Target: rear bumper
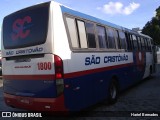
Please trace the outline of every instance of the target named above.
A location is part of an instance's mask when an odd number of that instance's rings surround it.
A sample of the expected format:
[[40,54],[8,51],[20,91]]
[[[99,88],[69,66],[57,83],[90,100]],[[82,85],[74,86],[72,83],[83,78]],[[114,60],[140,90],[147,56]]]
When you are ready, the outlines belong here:
[[45,111],[43,112],[50,111],[62,112],[66,112],[69,111],[65,108],[64,101],[64,96],[62,95],[56,98],[34,98],[28,97],[18,96],[12,95],[5,93],[4,94],[5,103],[9,106],[15,107],[17,108],[29,110],[34,111]]

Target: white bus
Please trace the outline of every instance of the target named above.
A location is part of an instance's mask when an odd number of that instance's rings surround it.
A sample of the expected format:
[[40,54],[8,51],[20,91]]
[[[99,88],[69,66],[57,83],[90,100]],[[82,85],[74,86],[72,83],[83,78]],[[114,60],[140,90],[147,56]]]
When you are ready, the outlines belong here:
[[10,106],[29,110],[56,111],[75,111],[80,110],[97,103],[98,102],[106,99],[111,103],[115,103],[118,97],[118,92],[149,76],[154,72],[154,65],[153,52],[152,48],[153,44],[152,38],[146,35],[141,34],[120,26],[108,22],[73,10],[58,3],[52,1],[23,9],[6,16],[3,21],[2,34],[2,58],[4,86],[4,96],[6,104]]

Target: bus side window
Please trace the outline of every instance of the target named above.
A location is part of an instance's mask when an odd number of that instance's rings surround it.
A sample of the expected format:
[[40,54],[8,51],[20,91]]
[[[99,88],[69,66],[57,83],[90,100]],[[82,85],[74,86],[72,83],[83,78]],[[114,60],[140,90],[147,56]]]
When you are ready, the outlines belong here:
[[80,45],[81,48],[87,48],[88,47],[87,42],[87,40],[85,28],[85,23],[83,21],[77,20],[77,24],[78,34]]
[[148,47],[147,46],[148,51],[150,51],[150,47],[149,40],[147,37],[146,43],[147,41],[147,45]]
[[142,46],[140,37],[138,36],[137,38],[138,42],[139,50],[142,50]]
[[142,50],[145,50],[145,45],[144,38],[141,37]]
[[126,49],[127,47],[126,42],[126,38],[124,32],[120,31],[119,32],[120,43],[121,49]]
[[148,45],[146,37],[145,39],[144,37],[145,47],[146,52],[148,49]]
[[136,36],[134,35],[132,35],[134,47],[135,50],[138,50],[138,46]]
[[96,48],[95,34],[94,29],[94,24],[92,23],[85,23],[86,31],[88,42],[88,47],[91,48]]
[[149,38],[148,41],[149,51],[151,51],[151,40]]
[[107,46],[107,40],[105,27],[104,27],[97,25],[96,28],[97,33],[98,37],[98,41],[100,49],[101,48],[106,48]]
[[117,30],[115,30],[115,35],[117,42],[118,49],[121,49],[121,44],[119,36],[119,31]]
[[129,34],[130,42],[131,42],[132,50],[134,50],[134,48],[133,39],[131,34]]
[[107,29],[108,41],[108,45],[109,43],[108,48],[111,49],[115,49],[116,47],[115,39],[114,34],[114,30],[110,28]]
[[75,48],[79,48],[79,44],[77,36],[77,34],[76,30],[77,32],[76,27],[75,20],[72,18],[66,17],[67,24],[68,28],[71,41],[72,47]]
[[131,41],[129,37],[129,34],[127,33],[125,33],[127,45],[129,47],[126,49],[131,50],[132,50],[132,46]]

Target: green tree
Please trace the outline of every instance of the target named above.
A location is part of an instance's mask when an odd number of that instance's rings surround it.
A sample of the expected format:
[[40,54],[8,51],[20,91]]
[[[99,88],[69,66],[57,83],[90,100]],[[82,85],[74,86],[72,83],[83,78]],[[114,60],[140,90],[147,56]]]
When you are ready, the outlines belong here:
[[156,16],[160,21],[160,5],[156,10]]
[[143,27],[142,32],[144,34],[146,34],[153,38],[154,43],[158,45],[160,45],[160,5],[156,10],[156,16],[152,18],[152,20],[147,22],[145,26]]

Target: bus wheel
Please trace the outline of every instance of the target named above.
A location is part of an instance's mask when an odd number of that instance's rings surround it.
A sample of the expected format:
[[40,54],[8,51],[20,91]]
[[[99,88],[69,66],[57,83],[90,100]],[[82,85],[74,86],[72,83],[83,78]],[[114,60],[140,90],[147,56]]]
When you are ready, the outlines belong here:
[[109,86],[109,95],[108,99],[110,104],[113,104],[117,102],[118,96],[118,91],[119,93],[118,88],[118,84],[116,80],[114,79],[113,78]]

